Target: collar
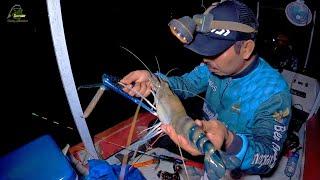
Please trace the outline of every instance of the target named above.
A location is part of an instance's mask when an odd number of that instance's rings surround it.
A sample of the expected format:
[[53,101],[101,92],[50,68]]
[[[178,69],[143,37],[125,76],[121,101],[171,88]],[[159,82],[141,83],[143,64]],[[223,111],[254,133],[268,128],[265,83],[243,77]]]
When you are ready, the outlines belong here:
[[252,63],[242,71],[240,73],[233,76],[232,75],[232,79],[235,79],[243,77],[250,73],[257,67],[259,63],[258,59],[258,55],[256,55],[256,56]]

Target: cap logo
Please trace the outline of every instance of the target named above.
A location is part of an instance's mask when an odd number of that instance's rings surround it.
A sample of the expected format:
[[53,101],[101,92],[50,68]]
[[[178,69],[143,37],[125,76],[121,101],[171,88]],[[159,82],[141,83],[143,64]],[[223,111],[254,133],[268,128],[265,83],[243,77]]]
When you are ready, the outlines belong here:
[[221,36],[221,35],[226,36],[228,36],[230,34],[230,30],[226,29],[216,30],[217,29],[212,29],[211,32]]

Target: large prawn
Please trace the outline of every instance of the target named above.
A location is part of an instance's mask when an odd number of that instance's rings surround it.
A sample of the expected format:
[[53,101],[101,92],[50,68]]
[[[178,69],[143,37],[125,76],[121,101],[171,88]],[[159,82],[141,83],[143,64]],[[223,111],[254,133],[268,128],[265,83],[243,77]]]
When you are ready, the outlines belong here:
[[[239,161],[235,158],[226,156],[223,152],[216,150],[213,144],[206,136],[205,132],[198,126],[196,124],[193,119],[188,116],[182,103],[177,95],[172,92],[167,82],[150,72],[150,77],[149,79],[152,84],[152,93],[154,97],[154,105],[152,104],[146,99],[142,97],[148,104],[141,103],[139,99],[131,96],[127,94],[120,88],[119,84],[114,77],[106,74],[103,75],[103,84],[107,87],[124,96],[136,103],[139,104],[147,110],[159,118],[160,122],[152,127],[150,131],[137,143],[142,144],[154,137],[162,132],[160,128],[161,124],[171,124],[177,133],[178,134],[184,136],[195,148],[205,155],[204,163],[206,172],[209,179],[218,179],[224,176],[226,171],[226,166],[231,169],[239,165]],[[123,48],[132,54],[144,64],[139,58],[126,48]]]

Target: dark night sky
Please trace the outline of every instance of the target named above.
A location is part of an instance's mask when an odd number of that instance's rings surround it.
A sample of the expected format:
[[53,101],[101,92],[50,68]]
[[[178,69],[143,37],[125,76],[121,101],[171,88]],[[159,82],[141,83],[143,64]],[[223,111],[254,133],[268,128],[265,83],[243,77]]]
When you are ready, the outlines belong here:
[[[167,25],[170,19],[202,12],[201,5],[201,0],[185,1],[186,0],[142,1],[137,2],[129,1],[89,1],[80,1],[71,0],[62,2],[62,13],[69,54],[76,85],[100,83],[102,74],[106,72],[120,77],[135,69],[145,69],[142,65],[130,55],[119,48],[120,45],[128,48],[138,55],[153,71],[157,70],[154,55],[159,59],[162,73],[177,67],[176,75],[190,70],[201,61],[200,57],[185,49],[170,33]],[[45,133],[49,133],[55,138],[59,145],[63,146],[67,143],[73,144],[80,142],[65,96],[54,55],[47,15],[46,4],[44,0],[21,1],[17,0],[10,0],[2,8],[1,21],[6,21],[7,12],[15,4],[20,4],[27,16],[28,23],[17,24],[1,23],[6,25],[5,31],[0,32],[10,41],[7,46],[11,57],[15,57],[19,61],[11,61],[3,67],[11,69],[11,73],[2,76],[8,83],[7,87],[15,87],[19,81],[27,85],[17,94],[19,105],[15,104],[7,106],[18,114],[27,108],[28,116],[16,119],[10,115],[3,120],[12,122],[8,129],[12,132],[10,136],[2,137],[1,154],[5,153]],[[289,23],[283,11],[273,8],[284,8],[290,1],[264,0],[260,3],[260,34],[259,45],[262,50],[267,50],[266,42],[270,42],[275,34],[280,31],[288,32],[300,61],[303,66],[309,40],[311,25],[304,27],[297,27]],[[133,115],[136,105],[111,92],[107,92],[87,120],[88,125],[92,136],[97,133]],[[315,51],[315,47],[319,47],[319,18],[317,19],[315,34],[308,69],[310,75],[319,79],[319,73],[316,68],[320,66]],[[78,92],[83,110],[95,93],[96,89],[83,89]],[[310,7],[317,8],[319,15],[319,2],[314,0],[305,2]],[[49,121],[30,115],[31,111],[47,118]],[[249,6],[255,11],[257,3],[250,1],[244,1],[249,2]],[[50,121],[58,121],[62,126],[60,127],[49,122]],[[64,128],[66,126],[74,127],[74,131]],[[205,6],[209,5],[211,1],[204,0]],[[10,75],[14,80],[6,80]]]

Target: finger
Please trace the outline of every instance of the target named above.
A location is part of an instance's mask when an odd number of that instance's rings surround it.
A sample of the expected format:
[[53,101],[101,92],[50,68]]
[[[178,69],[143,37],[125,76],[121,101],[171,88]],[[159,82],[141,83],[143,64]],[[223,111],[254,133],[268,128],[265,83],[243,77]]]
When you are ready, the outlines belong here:
[[173,128],[169,125],[163,125],[165,128],[166,132],[169,136],[173,136],[173,135],[175,132]]
[[167,134],[167,126],[165,125],[161,125],[160,127],[163,132]]
[[166,125],[162,125],[162,127],[161,127],[166,133],[174,143],[178,145],[183,149],[191,154],[195,156],[202,154],[199,151],[192,146],[190,144],[188,140],[182,136],[177,134],[173,128],[172,126]]
[[202,123],[202,126],[201,126],[204,132],[208,132],[209,124],[208,122],[204,121],[200,123]]
[[132,84],[131,84],[124,86],[123,91],[126,91],[124,92],[129,93],[132,88]]
[[180,135],[178,135],[178,142],[177,144],[183,149],[191,154],[195,156],[198,155],[202,154],[195,148],[191,145],[187,139]]
[[141,87],[139,92],[143,97],[146,92],[147,90],[147,84],[145,83],[141,83]]
[[137,80],[139,78],[135,75],[136,73],[135,72],[131,72],[128,74],[119,81],[125,84],[131,84]]
[[168,130],[169,125],[166,125],[164,124],[159,127],[163,130],[163,132],[167,133],[165,134],[171,133],[169,129]]
[[145,93],[144,92],[143,96],[146,97],[150,94],[152,89],[152,85],[150,81],[149,81],[145,84],[147,85],[147,89]]
[[202,127],[205,132],[207,132],[214,133],[216,128],[217,128],[217,124],[218,125],[216,120],[211,120],[209,121],[202,121]]
[[141,84],[139,83],[135,83],[134,87],[130,90],[129,95],[134,96],[138,93],[135,92],[140,92],[141,86]]
[[143,95],[145,97],[149,96],[150,92],[151,94],[151,89],[148,88]]
[[202,121],[197,119],[196,121],[195,119],[195,123],[199,126],[202,127]]
[[211,141],[215,148],[216,149],[221,149],[222,146],[224,142],[224,138],[217,134],[218,135],[210,133],[206,133],[207,138]]
[[214,132],[212,134],[211,132],[212,126],[211,128],[211,123],[208,122],[210,121],[205,121],[195,120],[195,123],[201,127],[202,127],[202,129],[206,134],[207,138],[211,141],[216,149],[217,149],[218,146],[220,149],[219,142],[217,145],[217,143]]
[[175,144],[178,144],[178,136],[175,131],[171,126],[165,126],[165,131],[166,133]]

